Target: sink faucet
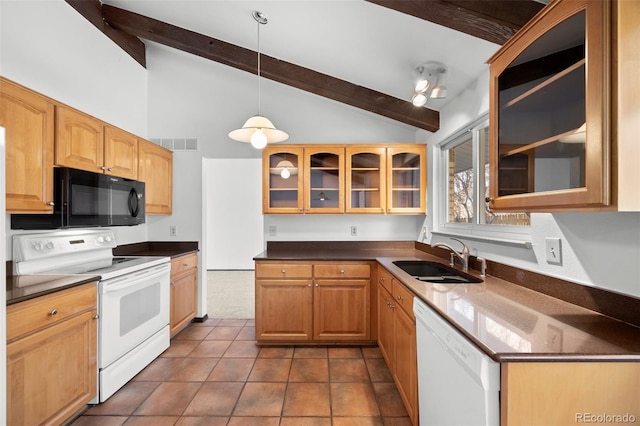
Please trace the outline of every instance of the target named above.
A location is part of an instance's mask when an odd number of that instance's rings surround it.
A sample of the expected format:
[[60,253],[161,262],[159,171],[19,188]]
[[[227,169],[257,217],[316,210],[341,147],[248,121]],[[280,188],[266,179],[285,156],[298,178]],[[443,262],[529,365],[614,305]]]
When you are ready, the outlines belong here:
[[458,257],[462,265],[463,272],[468,272],[468,268],[469,250],[467,246],[460,240],[456,238],[449,238],[452,240],[457,241],[461,243],[463,247],[460,252],[457,251],[449,245],[445,243],[436,243],[431,247],[442,247],[447,249],[451,251],[451,266],[455,265],[454,264],[454,255]]

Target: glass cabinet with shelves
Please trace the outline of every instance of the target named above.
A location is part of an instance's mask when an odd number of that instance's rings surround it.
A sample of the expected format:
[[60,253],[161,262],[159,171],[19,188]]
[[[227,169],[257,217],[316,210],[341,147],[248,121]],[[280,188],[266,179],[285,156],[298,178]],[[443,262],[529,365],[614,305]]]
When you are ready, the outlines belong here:
[[302,148],[290,146],[278,146],[266,148],[263,152],[263,213],[303,213],[303,175],[301,171],[303,152]]
[[540,211],[562,209],[570,206],[586,207],[601,206],[609,204],[608,169],[610,137],[607,118],[609,113],[608,86],[610,15],[608,2],[574,0],[553,2],[534,18],[490,59],[490,135],[491,167],[490,208],[497,210]]
[[387,147],[387,170],[388,174],[387,199],[387,213],[426,213],[426,149],[425,145]]
[[384,213],[386,208],[386,148],[377,146],[363,146],[357,145],[346,147],[346,161],[347,165],[346,178],[346,212],[351,213]]
[[314,148],[305,148],[304,152],[305,168],[305,213],[344,213],[344,148],[320,147]]

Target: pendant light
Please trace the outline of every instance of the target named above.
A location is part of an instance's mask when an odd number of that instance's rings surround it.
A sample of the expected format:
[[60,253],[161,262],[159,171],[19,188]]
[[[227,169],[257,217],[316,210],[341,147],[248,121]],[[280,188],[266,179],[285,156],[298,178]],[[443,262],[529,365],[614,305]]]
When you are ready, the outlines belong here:
[[241,142],[250,143],[255,149],[262,149],[269,143],[275,143],[284,141],[288,139],[289,135],[285,132],[276,128],[270,120],[260,114],[260,25],[267,24],[268,20],[260,11],[253,11],[252,15],[258,25],[257,77],[258,81],[258,114],[249,118],[244,124],[242,128],[231,131],[228,135],[231,139]]

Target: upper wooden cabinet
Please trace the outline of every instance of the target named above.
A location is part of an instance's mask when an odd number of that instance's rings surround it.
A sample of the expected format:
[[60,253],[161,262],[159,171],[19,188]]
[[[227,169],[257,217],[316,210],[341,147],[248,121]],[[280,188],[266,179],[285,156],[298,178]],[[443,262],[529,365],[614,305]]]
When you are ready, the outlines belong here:
[[495,210],[516,211],[540,211],[605,209],[640,210],[640,198],[636,189],[628,189],[630,180],[640,181],[637,163],[640,153],[638,132],[630,129],[637,121],[637,101],[640,91],[636,72],[631,70],[640,58],[637,47],[640,41],[637,25],[640,14],[638,3],[625,1],[555,0],[541,11],[490,59],[490,207]]
[[4,127],[6,132],[6,212],[11,213],[53,213],[53,192],[54,124],[54,104],[48,98],[3,78],[0,78],[0,126]]
[[138,180],[145,182],[146,205],[145,206],[147,214],[163,214],[168,215],[172,213],[172,152],[160,146],[145,140],[139,139],[138,144]]
[[390,147],[383,145],[290,145],[268,146],[263,152],[263,213],[268,214],[294,213],[298,214],[319,213],[407,213],[418,214],[426,212],[426,146],[413,144]]
[[421,145],[387,147],[387,169],[388,173],[387,198],[387,213],[422,214],[426,212],[426,188],[427,184],[426,175],[426,147]]
[[386,196],[386,175],[386,148],[378,146],[353,145],[346,148],[346,185],[347,189],[346,194],[346,212],[351,213],[384,213],[387,205]]
[[133,179],[138,179],[138,140],[134,135],[104,123],[93,117],[71,108],[56,104],[56,146],[55,165],[63,166]]

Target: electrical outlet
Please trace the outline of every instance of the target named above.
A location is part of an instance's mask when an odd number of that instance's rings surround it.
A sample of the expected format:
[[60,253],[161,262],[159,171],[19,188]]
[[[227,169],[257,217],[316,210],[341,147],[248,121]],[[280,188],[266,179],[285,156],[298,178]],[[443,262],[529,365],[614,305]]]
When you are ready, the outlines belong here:
[[351,236],[357,236],[357,226],[353,225],[352,225],[350,230],[351,234]]
[[177,236],[177,226],[173,225],[171,225],[170,228],[170,236],[174,237]]
[[276,225],[270,225],[269,228],[269,236],[276,236],[277,234],[277,229]]
[[547,263],[561,265],[562,263],[561,238],[545,238],[546,250],[546,257]]

